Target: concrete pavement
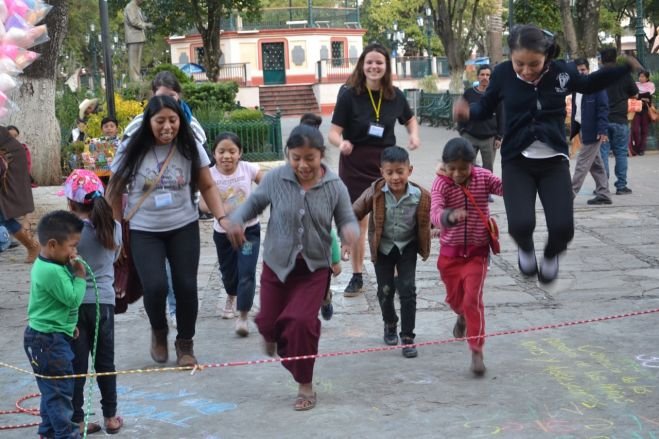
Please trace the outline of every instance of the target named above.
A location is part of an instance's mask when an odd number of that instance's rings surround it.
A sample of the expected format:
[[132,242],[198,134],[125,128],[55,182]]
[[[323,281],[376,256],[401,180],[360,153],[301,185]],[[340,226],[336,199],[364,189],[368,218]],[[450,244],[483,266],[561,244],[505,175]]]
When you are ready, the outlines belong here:
[[[119,376],[119,411],[127,424],[117,437],[154,438],[316,437],[321,438],[371,437],[468,438],[659,438],[659,314],[653,313],[572,326],[488,338],[485,347],[486,376],[475,380],[468,371],[470,355],[464,342],[438,344],[420,348],[417,359],[404,359],[398,350],[317,360],[315,376],[318,404],[312,412],[298,413],[291,410],[297,387],[286,370],[278,364],[256,365],[208,369],[201,372]],[[548,288],[521,276],[516,267],[516,250],[507,233],[502,199],[491,205],[502,231],[502,253],[494,257],[485,288],[487,333],[509,331],[659,308],[659,196],[657,190],[659,154],[630,158],[629,185],[635,192],[628,196],[613,196],[614,205],[593,207],[585,205],[595,185],[589,177],[575,202],[576,235],[561,263],[560,279]],[[246,340],[233,334],[233,322],[218,317],[226,296],[221,287],[209,221],[202,223],[202,254],[199,274],[200,311],[194,348],[201,363],[264,359],[255,329]],[[350,265],[344,262],[344,272],[333,281],[335,317],[323,325],[320,353],[383,346],[381,317],[377,301],[372,263],[366,262],[366,293],[348,300],[340,294],[350,278]],[[0,308],[0,361],[28,368],[22,345],[30,268],[21,263],[25,253],[18,249],[0,254],[0,289],[3,299]],[[436,269],[438,246],[434,241],[430,259],[417,265],[418,308],[416,330],[418,342],[450,339],[455,317],[443,302],[444,290]],[[140,302],[116,319],[116,365],[120,371],[154,366],[148,354],[149,325]],[[457,132],[423,126],[421,130],[422,148],[411,153],[415,180],[429,188],[443,144]],[[19,397],[37,391],[34,378],[0,367],[1,410],[10,409]],[[59,188],[39,188],[34,192],[41,211],[64,206],[63,200],[54,195]],[[542,248],[547,232],[539,209],[535,248]],[[0,415],[0,425],[34,421],[29,415]],[[37,434],[35,429],[3,431],[1,437],[14,438]],[[93,390],[94,420],[102,420],[97,389]],[[329,147],[327,161],[334,169],[338,160],[336,148]],[[285,137],[295,124],[295,119],[284,119],[283,129]],[[406,146],[406,136],[401,128],[398,143]]]

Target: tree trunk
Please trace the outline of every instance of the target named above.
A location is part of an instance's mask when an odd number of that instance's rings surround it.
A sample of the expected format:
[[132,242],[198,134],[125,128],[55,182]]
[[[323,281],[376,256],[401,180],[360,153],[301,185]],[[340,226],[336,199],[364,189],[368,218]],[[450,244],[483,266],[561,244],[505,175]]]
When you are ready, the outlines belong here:
[[578,56],[582,57],[591,58],[596,57],[598,48],[599,15],[600,10],[601,0],[577,0],[575,8],[577,12],[576,17],[577,40],[579,44]]
[[52,0],[48,2],[53,8],[47,16],[45,21],[50,39],[47,43],[38,46],[32,50],[41,53],[41,57],[33,64],[27,68],[21,77],[22,85],[10,93],[9,97],[17,106],[19,110],[10,114],[8,123],[18,126],[21,132],[21,139],[29,146],[32,156],[32,174],[38,184],[44,185],[61,184],[60,154],[61,150],[61,132],[59,124],[55,116],[55,98],[56,86],[57,58],[67,27],[67,19],[68,5],[66,0]]
[[502,47],[503,24],[502,21],[502,4],[501,0],[496,3],[496,8],[493,14],[487,17],[487,43],[488,57],[489,55],[491,65],[495,65],[501,62],[503,58]]
[[[451,73],[451,80],[449,86],[450,92],[455,94],[462,93],[464,89],[462,81],[462,77],[464,70],[465,55],[464,50],[464,42],[470,40],[471,33],[474,28],[472,19],[472,25],[469,31],[463,33],[463,25],[464,7],[460,8],[457,4],[458,0],[437,0],[437,5],[436,14],[433,10],[434,23],[437,33],[445,49],[449,66]],[[474,0],[474,11],[478,5],[478,0]],[[465,25],[469,28],[469,22]],[[459,6],[466,6],[463,3]]]
[[579,50],[576,33],[571,11],[570,0],[559,0],[559,4],[563,25],[564,34],[567,45],[566,49],[569,56],[573,58],[576,57]]

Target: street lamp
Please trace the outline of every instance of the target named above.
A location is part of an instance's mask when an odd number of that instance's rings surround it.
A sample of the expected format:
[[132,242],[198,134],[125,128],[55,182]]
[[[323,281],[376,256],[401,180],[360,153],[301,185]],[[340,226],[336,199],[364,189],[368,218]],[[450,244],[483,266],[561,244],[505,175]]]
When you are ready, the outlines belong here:
[[392,25],[393,31],[387,31],[386,34],[387,38],[390,42],[392,47],[392,56],[397,58],[398,54],[398,49],[400,44],[404,41],[405,37],[405,32],[398,29],[398,24],[395,20]]
[[97,41],[99,45],[101,42],[101,35],[95,33],[95,26],[92,22],[89,27],[90,29],[90,33],[86,35],[85,39],[91,54],[92,61],[93,85],[95,91],[100,85],[100,75],[98,67],[98,62],[97,58],[98,54],[98,50]]
[[433,30],[432,13],[432,9],[428,6],[424,7],[425,16],[418,15],[417,19],[417,23],[420,28],[425,29],[426,36],[427,40],[427,44],[426,49],[428,60],[428,75],[432,75],[432,61],[431,42],[431,38]]
[[636,0],[636,30],[635,34],[636,40],[636,53],[638,61],[643,65],[645,61],[645,35],[643,15],[643,0]]

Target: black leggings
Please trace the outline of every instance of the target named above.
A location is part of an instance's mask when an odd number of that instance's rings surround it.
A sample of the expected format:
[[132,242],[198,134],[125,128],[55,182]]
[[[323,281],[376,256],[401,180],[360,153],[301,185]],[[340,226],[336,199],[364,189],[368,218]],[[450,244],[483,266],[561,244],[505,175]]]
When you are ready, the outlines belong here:
[[165,258],[170,263],[173,287],[177,305],[176,310],[178,338],[185,339],[193,339],[195,332],[195,328],[198,311],[197,276],[200,253],[200,245],[199,226],[197,220],[181,228],[164,232],[151,232],[132,230],[130,235],[132,256],[144,290],[144,305],[152,328],[156,330],[167,328],[166,309],[166,299],[168,292],[168,284],[165,266]]
[[536,194],[538,194],[544,209],[548,232],[548,240],[544,250],[544,257],[552,257],[566,250],[568,244],[572,239],[574,234],[573,197],[568,159],[562,156],[557,156],[544,159],[530,159],[520,155],[514,159],[503,162],[502,167],[502,175],[504,200],[508,222],[508,231],[519,247],[526,252],[534,248],[533,237],[536,221],[535,212]]

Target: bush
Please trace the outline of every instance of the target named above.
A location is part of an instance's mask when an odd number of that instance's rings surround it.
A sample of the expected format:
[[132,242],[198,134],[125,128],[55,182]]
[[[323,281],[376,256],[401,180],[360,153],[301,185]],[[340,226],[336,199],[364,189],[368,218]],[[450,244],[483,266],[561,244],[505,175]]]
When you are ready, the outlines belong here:
[[[117,94],[115,94],[115,109],[116,115],[119,125],[120,131],[127,126],[130,121],[136,116],[144,111],[144,101],[126,100]],[[87,128],[86,133],[88,137],[95,138],[102,136],[101,121],[107,114],[107,106],[105,102],[102,106],[102,110],[90,116],[87,122]]]
[[121,97],[125,100],[132,100],[141,102],[149,99],[152,95],[150,82],[143,81],[141,82],[131,82],[125,87],[120,90]]
[[418,84],[420,89],[427,93],[438,93],[439,91],[437,84],[438,77],[435,74],[430,76],[426,76],[420,80]]
[[76,121],[78,117],[79,110],[78,105],[87,97],[83,89],[73,93],[66,85],[63,92],[58,92],[55,101],[55,105],[56,117],[59,123],[62,136],[61,140],[62,144],[68,143],[69,138],[71,131],[76,125]]
[[249,160],[253,154],[271,153],[273,149],[269,136],[271,125],[265,118],[261,111],[252,109],[239,109],[232,111],[225,119],[212,121],[202,124],[209,139],[209,146],[212,147],[213,141],[219,133],[226,131],[232,132],[238,135],[243,146],[243,152]]
[[238,84],[234,82],[223,82],[221,83],[194,83],[182,85],[183,91],[183,98],[190,106],[193,112],[197,109],[211,106],[215,107],[219,110],[230,111],[235,108],[235,100],[238,89]]
[[173,73],[176,77],[181,86],[194,82],[190,77],[179,68],[172,64],[160,64],[150,71],[146,78],[150,85],[151,82],[159,72],[165,71],[169,71]]

